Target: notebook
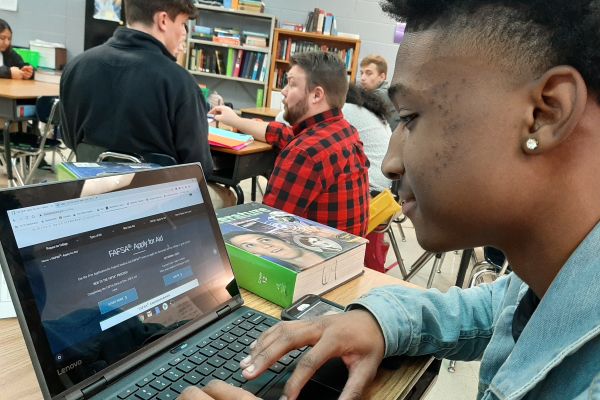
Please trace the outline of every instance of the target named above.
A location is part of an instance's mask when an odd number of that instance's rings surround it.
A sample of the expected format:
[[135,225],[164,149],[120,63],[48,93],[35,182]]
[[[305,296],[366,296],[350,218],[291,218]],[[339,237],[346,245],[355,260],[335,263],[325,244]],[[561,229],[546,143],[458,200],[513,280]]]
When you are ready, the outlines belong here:
[[[1,264],[44,399],[174,399],[188,385],[201,386],[216,378],[246,389],[265,399],[277,399],[286,380],[305,349],[294,350],[283,357],[258,379],[251,381],[244,380],[238,362],[249,353],[246,347],[277,320],[244,305],[231,268],[200,165],[190,164],[132,173],[8,189],[0,192]],[[335,366],[309,384],[305,396],[325,393],[336,399],[345,381],[345,369]]]

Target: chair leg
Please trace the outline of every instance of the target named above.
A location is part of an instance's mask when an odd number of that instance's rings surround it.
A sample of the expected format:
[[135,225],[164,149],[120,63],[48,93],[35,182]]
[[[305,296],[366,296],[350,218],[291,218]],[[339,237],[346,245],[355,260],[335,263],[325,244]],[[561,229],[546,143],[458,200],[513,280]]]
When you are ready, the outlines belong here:
[[428,281],[426,286],[428,289],[432,287],[433,282],[436,272],[439,269],[441,272],[441,266],[443,262],[445,255],[445,253],[436,253],[435,256],[434,262],[430,273]]
[[390,243],[394,252],[401,274],[403,277],[403,279],[408,275],[406,269],[400,250],[396,239],[395,234],[393,231],[393,227],[391,225],[387,231],[390,241]]

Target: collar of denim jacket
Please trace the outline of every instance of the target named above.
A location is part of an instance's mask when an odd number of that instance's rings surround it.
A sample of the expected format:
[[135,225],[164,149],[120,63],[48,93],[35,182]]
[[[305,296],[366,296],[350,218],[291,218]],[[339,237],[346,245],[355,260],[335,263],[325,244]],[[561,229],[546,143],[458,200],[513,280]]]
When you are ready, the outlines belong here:
[[600,268],[600,224],[599,222],[569,258],[553,282],[526,326],[508,358],[494,377],[490,387],[492,391],[502,395],[506,399],[518,399],[537,385],[555,367],[589,341],[600,334],[600,309],[597,302],[600,297],[600,284],[598,280]]

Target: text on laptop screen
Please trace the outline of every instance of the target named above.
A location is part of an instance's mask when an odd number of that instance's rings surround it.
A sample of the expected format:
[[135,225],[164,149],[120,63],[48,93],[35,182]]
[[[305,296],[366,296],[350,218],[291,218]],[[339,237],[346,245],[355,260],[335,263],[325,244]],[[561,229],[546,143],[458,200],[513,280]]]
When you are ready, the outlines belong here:
[[9,210],[7,214],[41,322],[58,375],[65,372],[75,384],[177,328],[216,310],[219,306],[239,293],[228,263],[223,260],[224,249],[214,235],[219,235],[209,217],[213,207],[206,207],[196,178],[133,188]]

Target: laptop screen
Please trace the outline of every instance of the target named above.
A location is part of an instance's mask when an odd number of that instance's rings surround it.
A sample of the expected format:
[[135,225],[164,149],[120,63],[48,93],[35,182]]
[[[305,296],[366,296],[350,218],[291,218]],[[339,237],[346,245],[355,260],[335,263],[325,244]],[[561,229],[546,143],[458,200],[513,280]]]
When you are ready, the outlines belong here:
[[[51,393],[56,394],[106,368],[154,341],[166,337],[176,329],[205,317],[239,294],[199,166],[184,166],[172,168],[20,189],[1,193],[2,215],[9,222],[2,224],[3,245],[35,349]],[[5,237],[8,225],[11,231],[10,240]]]

